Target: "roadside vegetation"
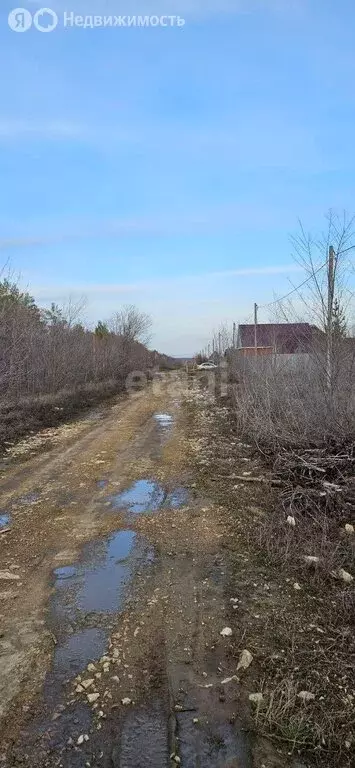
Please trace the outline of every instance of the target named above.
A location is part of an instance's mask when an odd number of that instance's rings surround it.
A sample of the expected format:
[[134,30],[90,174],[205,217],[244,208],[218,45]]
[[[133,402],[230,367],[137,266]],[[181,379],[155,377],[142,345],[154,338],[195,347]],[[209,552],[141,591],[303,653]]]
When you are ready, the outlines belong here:
[[272,738],[285,755],[295,754],[308,765],[351,767],[355,748],[355,340],[348,333],[352,297],[349,286],[352,268],[347,258],[353,247],[353,221],[330,216],[325,237],[318,241],[303,233],[294,242],[297,256],[308,274],[307,284],[297,291],[295,304],[277,305],[278,318],[283,322],[305,317],[317,330],[311,352],[300,360],[240,356],[230,343],[228,350],[228,393],[205,405],[201,424],[200,469],[202,483],[230,513],[232,540],[230,547],[234,564],[230,585],[236,640],[236,655],[245,647],[252,649],[254,660],[250,683],[261,698],[254,710],[256,732]]
[[64,308],[53,304],[50,309],[40,309],[29,292],[21,290],[17,282],[10,277],[0,279],[0,451],[23,435],[74,417],[84,409],[124,389],[127,378],[137,372],[141,374],[138,382],[151,375],[154,369],[174,367],[173,360],[147,348],[150,337],[151,318],[132,306],[125,306],[106,322],[99,321],[95,329],[89,330],[81,319],[85,302],[74,303],[70,301]]

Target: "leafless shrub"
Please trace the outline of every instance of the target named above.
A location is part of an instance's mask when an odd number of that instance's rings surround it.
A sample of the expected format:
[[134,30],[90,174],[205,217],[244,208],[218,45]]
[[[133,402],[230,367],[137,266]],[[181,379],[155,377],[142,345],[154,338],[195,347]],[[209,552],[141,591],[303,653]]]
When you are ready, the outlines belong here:
[[121,337],[127,342],[132,342],[139,341],[144,344],[148,343],[151,337],[150,332],[152,322],[151,318],[148,314],[141,312],[133,305],[126,305],[118,312],[113,315],[107,322],[108,328],[115,334]]
[[[47,418],[42,419],[40,402],[41,396],[50,396],[47,413],[51,413],[51,399],[61,391],[70,392],[73,403],[85,401],[84,389],[92,386],[96,392],[112,391],[112,381],[116,391],[124,388],[127,377],[132,371],[140,371],[148,375],[161,362],[168,367],[170,359],[148,350],[143,340],[147,341],[151,321],[149,317],[132,306],[124,308],[115,315],[110,327],[100,322],[94,332],[88,329],[82,320],[85,298],[76,302],[71,298],[62,308],[54,304],[48,309],[40,309],[27,291],[21,289],[11,273],[0,274],[0,405],[2,420],[0,436],[3,441],[23,432],[25,423],[33,428],[37,423],[48,422]],[[31,420],[24,404],[26,398],[32,402],[34,414]],[[16,407],[20,402],[23,421],[22,427],[16,415]]]

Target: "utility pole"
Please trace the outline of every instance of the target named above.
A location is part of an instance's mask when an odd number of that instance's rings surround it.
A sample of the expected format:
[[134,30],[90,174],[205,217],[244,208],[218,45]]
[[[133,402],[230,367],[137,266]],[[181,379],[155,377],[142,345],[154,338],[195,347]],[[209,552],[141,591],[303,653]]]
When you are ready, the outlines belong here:
[[328,291],[327,314],[327,325],[326,329],[327,345],[326,371],[327,377],[327,386],[329,394],[331,394],[332,388],[332,380],[333,376],[332,367],[333,339],[333,310],[334,302],[335,280],[335,274],[336,258],[333,246],[329,246],[327,270],[328,274]]
[[233,340],[232,344],[234,350],[235,347],[235,343],[236,331],[236,324],[237,323],[233,322]]
[[210,357],[210,343],[208,343],[208,360]]
[[221,357],[221,332],[219,332],[218,338],[218,342],[219,354]]
[[257,353],[257,327],[258,319],[257,315],[258,311],[258,306],[255,302],[254,305],[254,341],[255,357]]

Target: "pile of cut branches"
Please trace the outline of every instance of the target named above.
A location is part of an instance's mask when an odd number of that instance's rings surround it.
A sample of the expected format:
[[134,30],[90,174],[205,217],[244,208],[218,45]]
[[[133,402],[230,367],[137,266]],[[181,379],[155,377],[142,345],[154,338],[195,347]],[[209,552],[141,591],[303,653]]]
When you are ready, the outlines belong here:
[[281,500],[287,514],[323,512],[335,519],[340,523],[349,517],[349,508],[355,504],[355,446],[353,442],[344,446],[329,446],[298,451],[282,450],[278,455],[274,464],[274,470],[276,478],[281,481],[282,487]]

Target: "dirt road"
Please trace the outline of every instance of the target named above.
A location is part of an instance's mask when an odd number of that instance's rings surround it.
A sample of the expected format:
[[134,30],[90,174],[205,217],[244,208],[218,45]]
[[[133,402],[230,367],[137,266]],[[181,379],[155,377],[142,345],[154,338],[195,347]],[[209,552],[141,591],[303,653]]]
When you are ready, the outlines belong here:
[[189,466],[188,429],[177,380],[170,378],[78,424],[56,430],[53,449],[27,456],[2,467],[1,516],[4,533],[0,533],[1,570],[0,577],[0,701],[2,721],[1,766],[100,766],[157,768],[180,764],[184,767],[252,766],[250,743],[241,722],[235,682],[222,683],[236,673],[228,661],[228,638],[219,634],[225,625],[223,539],[226,533],[218,509],[197,495]]

